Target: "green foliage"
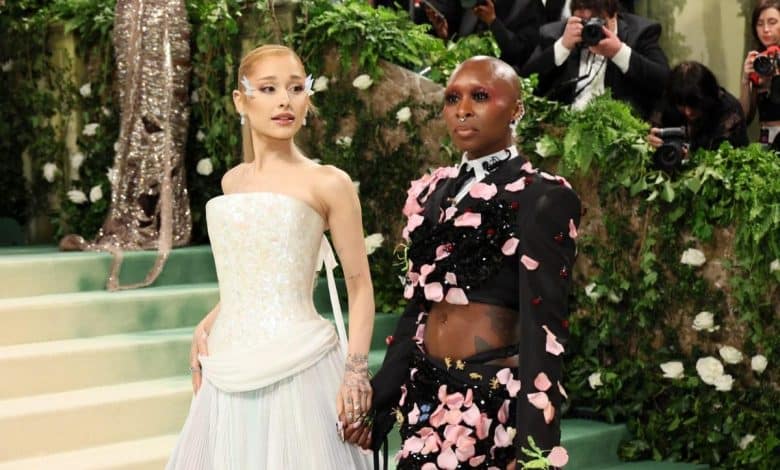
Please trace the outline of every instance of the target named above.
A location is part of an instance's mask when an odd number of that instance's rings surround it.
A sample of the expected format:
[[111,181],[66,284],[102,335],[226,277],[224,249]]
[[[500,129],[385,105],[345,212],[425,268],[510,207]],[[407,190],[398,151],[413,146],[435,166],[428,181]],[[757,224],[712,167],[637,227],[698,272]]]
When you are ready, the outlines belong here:
[[[645,137],[649,126],[632,116],[627,106],[602,96],[581,112],[569,112],[552,103],[531,96],[526,100],[527,116],[518,127],[522,147],[544,167],[556,167],[571,177],[573,186],[594,196],[602,218],[593,222],[603,229],[579,240],[580,257],[588,260],[587,278],[578,280],[581,287],[577,290],[566,385],[571,395],[573,413],[628,423],[632,437],[621,445],[623,459],[676,459],[731,468],[774,469],[780,457],[777,431],[780,419],[776,411],[778,373],[768,371],[780,361],[780,339],[774,305],[778,299],[778,273],[770,271],[770,264],[780,257],[779,235],[780,159],[756,145],[736,150],[725,144],[718,151],[697,151],[686,166],[671,175],[653,169]],[[746,355],[738,365],[726,364],[726,372],[735,378],[732,391],[719,391],[701,381],[695,368],[698,358],[717,355],[719,346],[734,346]],[[727,260],[709,260],[703,269],[680,264],[682,251],[692,247],[708,251],[712,243],[733,247]],[[692,318],[701,311],[712,311],[721,329],[713,333],[692,331]],[[719,287],[705,280],[703,273],[708,264],[720,262],[726,275]],[[682,361],[685,373],[682,379],[663,378],[660,363]],[[762,376],[750,369],[750,356],[763,353],[768,359],[770,367]],[[603,385],[591,388],[587,377],[600,372]],[[749,434],[756,439],[742,449],[739,443]],[[525,82],[526,89],[534,85],[533,80]]]
[[355,63],[358,69],[376,79],[381,72],[377,62],[381,59],[415,70],[429,63],[432,55],[443,50],[442,42],[427,33],[428,26],[414,25],[407,12],[384,8],[371,8],[366,2],[358,0],[349,0],[342,3],[334,3],[328,0],[313,0],[306,10],[306,14],[298,17],[302,29],[294,36],[297,48],[307,66],[321,71],[327,53],[336,48],[342,73],[348,72]]

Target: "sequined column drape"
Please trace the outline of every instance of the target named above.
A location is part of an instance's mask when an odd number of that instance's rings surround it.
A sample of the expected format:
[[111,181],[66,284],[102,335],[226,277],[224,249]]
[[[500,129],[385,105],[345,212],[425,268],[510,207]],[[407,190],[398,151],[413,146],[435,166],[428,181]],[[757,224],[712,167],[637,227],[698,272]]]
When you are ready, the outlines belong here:
[[[188,89],[190,69],[189,26],[184,0],[117,0],[113,37],[117,68],[116,76],[121,115],[120,132],[114,166],[110,209],[107,218],[94,241],[88,242],[77,236],[68,236],[60,243],[63,248],[109,251],[115,256],[108,284],[110,290],[150,285],[160,272],[172,247],[188,244],[192,225],[183,164],[188,118]],[[155,249],[159,252],[155,265],[142,282],[121,287],[118,280],[123,250]]]

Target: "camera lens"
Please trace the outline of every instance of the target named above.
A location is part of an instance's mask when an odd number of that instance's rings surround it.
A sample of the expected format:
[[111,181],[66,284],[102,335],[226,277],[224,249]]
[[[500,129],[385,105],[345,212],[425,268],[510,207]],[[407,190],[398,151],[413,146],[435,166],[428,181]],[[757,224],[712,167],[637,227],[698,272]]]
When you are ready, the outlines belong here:
[[582,35],[582,42],[584,46],[593,46],[599,43],[605,36],[603,31],[604,21],[600,18],[590,18],[589,20],[585,21],[581,35]]
[[763,55],[761,55],[756,57],[753,63],[753,67],[756,72],[757,73],[763,76],[770,76],[774,74],[775,66],[774,59]]

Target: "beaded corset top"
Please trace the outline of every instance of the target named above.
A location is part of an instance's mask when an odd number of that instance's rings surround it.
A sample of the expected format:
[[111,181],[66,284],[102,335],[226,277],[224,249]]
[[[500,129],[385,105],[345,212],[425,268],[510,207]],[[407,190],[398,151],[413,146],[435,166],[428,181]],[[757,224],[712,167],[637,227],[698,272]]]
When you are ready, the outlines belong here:
[[318,263],[318,254],[325,224],[320,214],[305,202],[289,195],[267,192],[249,192],[224,195],[213,198],[206,205],[207,225],[219,283],[220,310],[209,336],[209,352],[249,348],[266,339],[273,338],[295,327],[295,323],[319,318],[313,303],[313,289]]

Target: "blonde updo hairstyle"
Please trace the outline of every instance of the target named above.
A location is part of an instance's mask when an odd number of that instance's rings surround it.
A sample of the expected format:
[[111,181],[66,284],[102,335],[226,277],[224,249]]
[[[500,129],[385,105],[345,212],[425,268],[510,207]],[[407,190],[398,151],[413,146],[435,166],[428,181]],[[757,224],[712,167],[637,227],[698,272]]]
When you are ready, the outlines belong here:
[[[303,63],[297,53],[287,46],[274,44],[268,44],[256,48],[252,50],[243,57],[239,66],[237,78],[237,86],[242,95],[242,99],[245,99],[245,91],[241,81],[243,76],[247,76],[253,66],[266,57],[286,54],[292,56],[301,66],[301,68],[305,70]],[[252,162],[254,158],[251,129],[248,119],[241,125],[242,143],[242,154],[244,162]],[[309,109],[314,112],[313,105],[309,102]]]

